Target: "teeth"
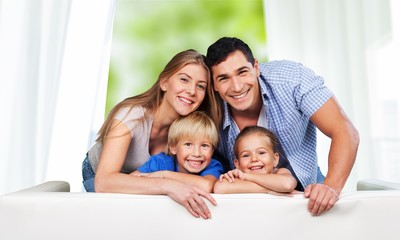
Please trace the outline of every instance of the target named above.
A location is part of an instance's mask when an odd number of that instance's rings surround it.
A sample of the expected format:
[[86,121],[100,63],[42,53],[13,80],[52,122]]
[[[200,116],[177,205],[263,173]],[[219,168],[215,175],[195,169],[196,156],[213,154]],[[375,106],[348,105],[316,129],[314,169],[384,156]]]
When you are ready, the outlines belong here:
[[192,101],[189,100],[185,98],[180,98],[182,97],[178,98],[183,102],[184,102],[188,104],[192,104]]
[[242,98],[248,93],[246,92],[242,94],[237,96],[233,96],[233,98],[238,99]]
[[200,167],[203,163],[203,161],[188,160],[187,160],[192,167]]
[[255,167],[250,167],[250,170],[257,170],[262,169],[262,166],[253,166]]

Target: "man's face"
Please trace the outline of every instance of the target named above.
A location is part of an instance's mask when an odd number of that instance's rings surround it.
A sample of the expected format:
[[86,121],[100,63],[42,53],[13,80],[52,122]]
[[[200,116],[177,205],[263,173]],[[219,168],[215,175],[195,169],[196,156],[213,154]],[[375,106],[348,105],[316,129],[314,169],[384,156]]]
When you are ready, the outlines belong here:
[[235,51],[229,55],[225,61],[211,67],[213,75],[214,86],[214,90],[218,92],[223,100],[227,102],[230,106],[232,111],[250,111],[256,108],[258,112],[260,103],[261,105],[261,100],[258,80],[259,72],[258,63],[256,59],[254,66],[249,62],[241,51]]

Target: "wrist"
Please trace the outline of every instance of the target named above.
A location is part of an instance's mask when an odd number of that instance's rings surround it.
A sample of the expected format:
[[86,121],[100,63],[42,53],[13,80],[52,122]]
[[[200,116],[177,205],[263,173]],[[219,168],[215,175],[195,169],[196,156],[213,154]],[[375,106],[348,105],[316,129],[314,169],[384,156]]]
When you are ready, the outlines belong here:
[[323,182],[324,183],[322,184],[327,186],[334,191],[335,191],[335,193],[339,196],[343,187],[343,186],[336,184],[330,182],[329,180],[330,179],[326,180]]

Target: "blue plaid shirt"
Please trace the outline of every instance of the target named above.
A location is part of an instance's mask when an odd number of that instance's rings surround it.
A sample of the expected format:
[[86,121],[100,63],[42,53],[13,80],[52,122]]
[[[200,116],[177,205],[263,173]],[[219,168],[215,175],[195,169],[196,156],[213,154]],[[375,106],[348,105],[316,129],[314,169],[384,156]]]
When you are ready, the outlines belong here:
[[[278,137],[284,152],[301,184],[305,188],[310,184],[317,182],[318,163],[316,149],[316,144],[317,138],[315,125],[310,121],[310,117],[332,96],[332,92],[324,85],[324,80],[319,76],[315,75],[313,71],[298,63],[282,60],[259,64],[260,72],[259,83],[266,115],[268,129],[272,130]],[[223,104],[224,112],[219,149],[220,153],[229,161],[230,168],[234,169],[233,162],[235,158],[233,150],[234,143],[239,131],[235,125],[234,121],[229,112],[226,101]]]

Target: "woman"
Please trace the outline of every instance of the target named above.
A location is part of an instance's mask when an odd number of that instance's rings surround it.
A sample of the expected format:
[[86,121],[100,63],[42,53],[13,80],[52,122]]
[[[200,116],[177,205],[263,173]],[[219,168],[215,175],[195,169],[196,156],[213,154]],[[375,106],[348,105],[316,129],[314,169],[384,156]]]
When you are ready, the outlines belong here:
[[198,109],[207,112],[215,121],[219,117],[215,109],[217,109],[213,90],[211,86],[209,70],[206,66],[204,56],[193,50],[188,50],[179,53],[171,59],[160,74],[156,83],[147,91],[139,95],[125,99],[113,108],[100,130],[96,143],[89,151],[83,163],[83,171],[84,185],[87,191],[144,194],[165,194],[185,207],[195,217],[211,218],[210,212],[201,196],[207,198],[213,205],[217,204],[209,193],[197,188],[174,180],[161,178],[151,178],[129,175],[148,160],[150,156],[167,150],[167,137],[169,128],[173,121],[180,116],[185,116]]

